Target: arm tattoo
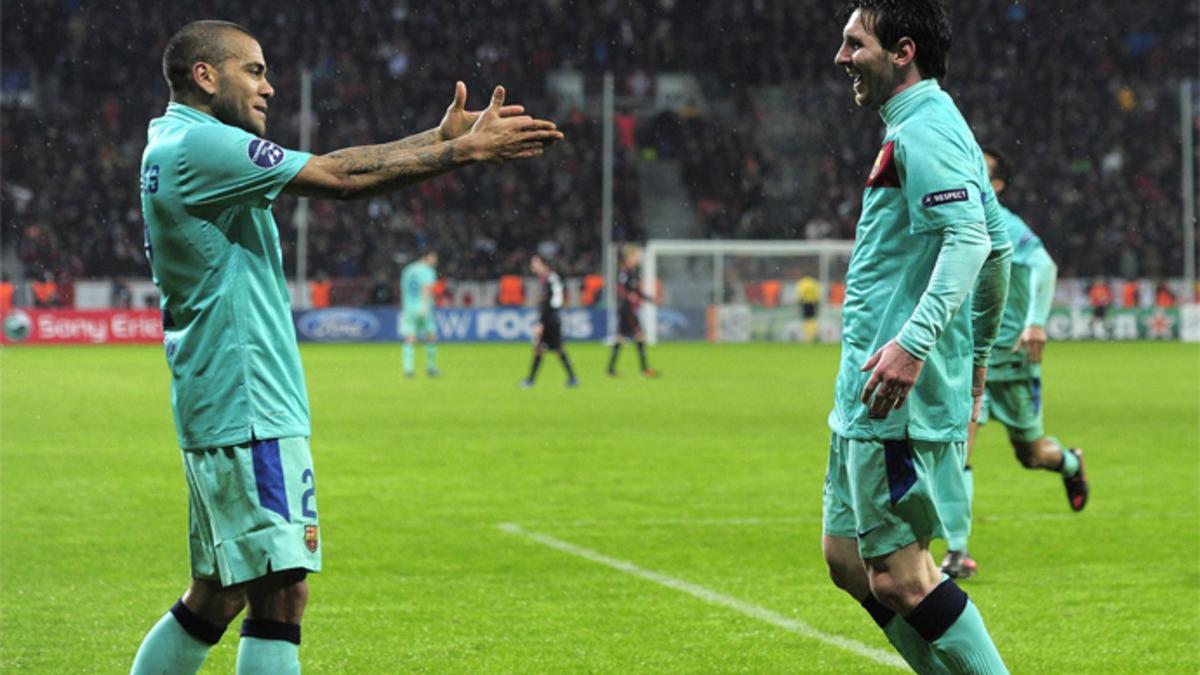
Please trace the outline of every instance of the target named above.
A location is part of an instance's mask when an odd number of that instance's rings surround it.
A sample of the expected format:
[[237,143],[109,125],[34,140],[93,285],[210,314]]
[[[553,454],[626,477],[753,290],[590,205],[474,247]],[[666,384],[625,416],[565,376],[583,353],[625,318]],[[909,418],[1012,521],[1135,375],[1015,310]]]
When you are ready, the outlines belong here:
[[428,151],[422,152],[417,155],[418,160],[425,166],[436,169],[448,168],[453,166],[453,152],[455,141],[450,141],[438,155]]
[[399,149],[421,147],[437,143],[442,140],[439,128],[435,127],[426,131],[411,135],[391,144]]
[[[329,157],[337,160],[344,171],[352,175],[385,172],[401,176],[433,170],[443,170],[454,168],[453,153],[455,141],[449,141],[439,153],[427,150],[416,153],[415,157],[409,153],[397,154],[414,146],[406,145],[416,136],[387,144],[343,149],[329,153]],[[414,158],[420,167],[413,165]]]

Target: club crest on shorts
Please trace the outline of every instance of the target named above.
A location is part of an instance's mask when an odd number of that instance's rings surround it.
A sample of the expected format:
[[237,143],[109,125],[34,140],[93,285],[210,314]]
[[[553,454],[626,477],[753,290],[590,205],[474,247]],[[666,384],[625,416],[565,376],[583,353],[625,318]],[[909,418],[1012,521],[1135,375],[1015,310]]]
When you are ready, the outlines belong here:
[[250,141],[247,150],[249,159],[258,167],[266,169],[274,167],[283,161],[285,155],[284,150],[277,145],[269,141],[257,138]]
[[318,547],[318,525],[305,525],[304,537],[306,548],[311,552],[315,552]]

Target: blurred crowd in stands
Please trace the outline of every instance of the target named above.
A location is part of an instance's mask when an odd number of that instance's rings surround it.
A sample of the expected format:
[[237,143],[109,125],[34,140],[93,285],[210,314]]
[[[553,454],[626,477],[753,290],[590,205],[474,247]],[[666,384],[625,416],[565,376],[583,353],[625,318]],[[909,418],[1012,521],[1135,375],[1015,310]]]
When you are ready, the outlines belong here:
[[[159,67],[169,33],[200,15],[237,21],[259,35],[277,94],[271,106],[269,136],[289,148],[299,144],[300,69],[313,69],[316,118],[314,152],[394,139],[438,124],[458,78],[470,86],[469,107],[482,107],[497,82],[538,115],[554,115],[568,139],[541,159],[507,166],[471,168],[365,203],[311,205],[308,271],[337,279],[394,280],[401,265],[426,246],[439,249],[443,277],[479,280],[524,272],[530,253],[549,255],[565,275],[583,276],[600,270],[601,124],[598,106],[560,110],[548,91],[547,75],[560,69],[581,72],[591,102],[604,72],[614,73],[623,105],[616,121],[614,217],[617,240],[644,240],[643,203],[659,196],[640,192],[641,163],[677,159],[703,236],[722,238],[853,237],[862,190],[883,130],[877,114],[854,109],[849,80],[833,63],[842,25],[829,0],[601,0],[492,0],[482,3],[429,3],[412,0],[359,0],[337,3],[250,3],[228,0],[189,4],[128,0],[118,4],[62,0],[14,5],[3,22],[1,244],[20,258],[26,278],[146,277],[137,177],[147,122],[163,111],[168,95]],[[1181,275],[1178,81],[1197,75],[1196,3],[1168,0],[1149,12],[1130,2],[1038,3],[1015,0],[952,2],[955,31],[947,87],[982,141],[1007,153],[1019,171],[1004,200],[1039,232],[1065,276],[1165,277]],[[781,167],[795,165],[792,146],[765,142],[759,125],[774,124],[759,93],[771,88],[790,92],[799,103],[791,125],[810,128],[803,172],[783,176]],[[668,112],[653,108],[654,77],[663,72],[693,73],[704,97]],[[289,275],[295,266],[294,198],[284,196],[275,205]],[[763,186],[773,179],[798,196],[798,207],[783,212],[769,210]]]

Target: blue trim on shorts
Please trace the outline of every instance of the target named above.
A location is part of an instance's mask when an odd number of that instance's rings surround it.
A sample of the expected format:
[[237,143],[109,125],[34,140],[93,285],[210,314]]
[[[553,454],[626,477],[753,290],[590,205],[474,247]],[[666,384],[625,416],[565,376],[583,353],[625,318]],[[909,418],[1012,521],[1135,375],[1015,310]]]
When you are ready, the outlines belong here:
[[1032,402],[1035,414],[1040,411],[1042,403],[1042,388],[1040,378],[1032,378],[1030,382],[1030,389]]
[[890,500],[893,505],[899,502],[911,488],[916,484],[917,476],[914,466],[910,443],[907,439],[898,441],[883,441],[887,476],[890,494]]
[[266,439],[252,442],[252,454],[255,478],[259,500],[261,506],[278,514],[287,522],[291,522],[280,454],[279,439]]

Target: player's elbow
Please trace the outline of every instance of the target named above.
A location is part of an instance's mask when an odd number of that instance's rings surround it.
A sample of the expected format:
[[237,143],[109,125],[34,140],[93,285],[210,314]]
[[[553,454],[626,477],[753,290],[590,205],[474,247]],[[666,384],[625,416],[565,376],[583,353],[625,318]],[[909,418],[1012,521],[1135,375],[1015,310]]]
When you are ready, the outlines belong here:
[[341,201],[349,201],[363,197],[365,192],[363,183],[347,170],[337,159],[327,155],[312,157],[288,185],[287,191],[298,196]]
[[327,199],[345,202],[360,199],[366,195],[361,181],[357,181],[355,176],[343,172],[339,172],[332,175],[330,180],[325,187],[325,195]]

